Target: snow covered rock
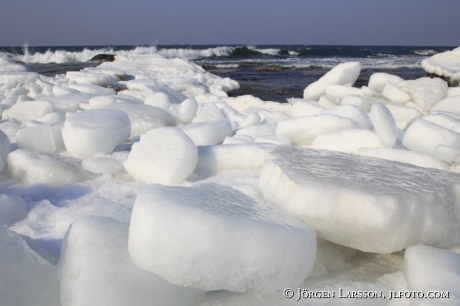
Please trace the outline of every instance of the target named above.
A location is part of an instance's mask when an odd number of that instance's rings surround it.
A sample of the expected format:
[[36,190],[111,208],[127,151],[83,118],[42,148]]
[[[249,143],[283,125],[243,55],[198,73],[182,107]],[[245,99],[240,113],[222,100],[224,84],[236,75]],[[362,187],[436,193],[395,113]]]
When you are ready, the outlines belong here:
[[21,150],[12,151],[8,156],[8,171],[12,178],[20,181],[27,186],[38,184],[48,185],[52,187],[58,187],[83,181],[90,177],[88,173],[82,169],[78,161],[64,156],[37,151]]
[[333,152],[279,146],[271,154],[275,159],[269,160],[262,170],[259,180],[259,185],[265,197],[288,212],[300,218],[316,231],[318,236],[336,243],[367,252],[389,253],[401,250],[408,246],[420,243],[440,247],[456,246],[460,243],[460,227],[458,214],[454,212],[459,201],[460,175],[445,171],[417,167],[410,165],[373,158]]
[[0,305],[23,305],[46,306],[56,306],[61,305],[59,299],[59,282],[56,269],[47,261],[41,257],[33,250],[28,245],[19,235],[7,229],[6,226],[0,225],[0,294]]
[[65,146],[69,154],[74,157],[83,158],[93,156],[98,153],[110,153],[114,149],[116,145],[121,144],[129,138],[131,129],[129,117],[124,113],[118,110],[106,109],[101,110],[100,109],[68,114],[66,121],[62,129],[62,135]]
[[458,289],[460,285],[460,254],[424,245],[415,245],[406,249],[404,260],[404,273],[407,280],[408,290],[419,291],[426,293],[433,291],[449,292],[449,298],[425,299],[413,299],[411,305],[433,305],[434,300],[436,305],[455,305],[460,304],[460,293]]
[[300,284],[308,275],[312,267],[316,253],[316,237],[315,232],[300,222],[254,200],[241,192],[231,188],[215,184],[204,183],[188,187],[168,187],[157,185],[146,186],[141,191],[134,206],[129,231],[129,250],[132,261],[141,268],[157,274],[172,283],[183,286],[189,286],[206,290],[217,290],[224,289],[237,292],[271,292]]
[[176,185],[182,183],[195,169],[198,159],[197,147],[189,137],[178,128],[168,127],[153,129],[140,137],[140,141],[133,145],[128,158],[124,163],[124,167],[134,179],[143,183],[159,183],[165,185]]
[[203,298],[205,292],[196,289],[179,287],[167,282],[155,274],[145,271],[137,267],[131,262],[127,247],[128,243],[128,225],[114,219],[99,217],[87,217],[78,220],[71,225],[63,243],[61,257],[59,264],[61,281],[61,291],[60,295],[62,306],[79,305],[110,305],[115,306],[134,305],[138,306],[157,305],[195,305]]
[[294,145],[310,145],[314,140],[317,135],[338,130],[358,128],[358,124],[353,120],[335,115],[327,114],[323,115],[319,115],[302,117],[280,121],[277,126],[276,135],[280,136],[284,136],[290,139],[291,143]]
[[356,81],[360,73],[361,68],[361,64],[358,62],[350,62],[344,63],[338,65],[328,72],[317,81],[313,83],[306,87],[304,91],[304,99],[311,99],[317,101],[325,92],[327,84],[334,84],[341,85],[350,84],[349,86],[353,85]]

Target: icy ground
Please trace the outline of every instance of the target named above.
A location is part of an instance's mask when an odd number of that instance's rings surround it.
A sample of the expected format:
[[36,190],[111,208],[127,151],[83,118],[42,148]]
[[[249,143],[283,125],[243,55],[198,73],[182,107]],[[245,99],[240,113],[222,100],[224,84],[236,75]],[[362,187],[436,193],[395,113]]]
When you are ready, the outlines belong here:
[[[0,61],[0,305],[314,305],[460,305],[460,87],[450,87],[440,78],[424,78],[408,81],[386,73],[373,73],[367,86],[353,88],[362,67],[358,61],[340,64],[305,89],[303,99],[288,99],[288,103],[266,102],[252,96],[228,97],[226,92],[239,88],[238,82],[207,73],[197,65],[181,59],[168,59],[156,54],[133,55],[119,54],[114,62],[53,77],[40,76],[9,60]],[[423,64],[445,76],[445,66],[457,69],[460,56],[457,49],[446,54],[437,54]],[[449,298],[391,298],[394,292],[449,292]],[[304,291],[334,293],[336,297],[316,298],[297,295]],[[286,298],[287,289],[293,289],[293,296]],[[361,298],[370,293],[379,298]]]

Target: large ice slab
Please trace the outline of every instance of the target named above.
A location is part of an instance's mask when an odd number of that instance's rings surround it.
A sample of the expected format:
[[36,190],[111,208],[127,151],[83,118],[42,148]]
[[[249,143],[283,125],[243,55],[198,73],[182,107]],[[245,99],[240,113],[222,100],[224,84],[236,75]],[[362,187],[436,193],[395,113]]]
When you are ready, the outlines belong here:
[[26,242],[17,234],[7,229],[6,226],[0,225],[0,305],[23,305],[46,306],[56,306],[60,305],[59,298],[59,282],[55,268],[28,246]]
[[410,245],[420,243],[440,247],[446,247],[460,244],[460,234],[459,213],[457,207],[460,184],[460,175],[441,170],[421,168],[410,165],[355,155],[291,147],[277,147],[271,154],[275,159],[269,161],[262,170],[258,184],[266,197],[287,211],[300,218],[317,231],[318,236],[336,243],[368,252],[387,253],[398,251]]
[[45,115],[54,112],[55,108],[52,102],[45,101],[26,101],[28,102],[23,102],[15,104],[10,108],[2,112],[2,117],[3,119],[7,118],[11,118],[15,120],[20,124],[22,124],[29,120],[44,116]]
[[421,64],[424,69],[429,73],[433,73],[442,76],[450,77],[451,75],[456,73],[460,71],[460,47],[456,48],[456,49],[449,51],[433,55],[432,57],[423,60]]
[[132,175],[134,179],[143,183],[158,183],[166,185],[174,185],[182,183],[195,169],[198,159],[197,147],[187,135],[178,128],[168,127],[163,127],[152,130],[141,136],[140,141],[133,145],[128,158],[124,163],[126,170]]
[[146,305],[197,305],[204,296],[204,291],[191,288],[185,288],[171,284],[154,274],[143,270],[135,266],[130,260],[128,250],[128,224],[109,218],[97,217],[87,217],[78,220],[71,225],[63,243],[61,257],[59,264],[61,281],[61,291],[60,295],[62,306],[79,305],[108,305],[115,306],[134,305],[139,306]]
[[130,120],[126,114],[118,110],[106,109],[102,110],[99,109],[69,114],[63,127],[62,132],[62,136],[66,149],[71,156],[79,158],[84,158],[92,156],[98,153],[110,153],[114,149],[116,145],[121,144],[129,138],[131,129]]
[[219,144],[224,141],[225,137],[230,136],[233,132],[231,124],[228,120],[219,120],[221,121],[205,122],[191,124],[181,127],[182,131],[190,137],[194,143],[198,146]]
[[313,265],[316,251],[316,237],[315,232],[300,222],[262,203],[258,203],[241,192],[231,188],[215,184],[204,183],[188,187],[169,187],[154,185],[143,187],[136,201],[131,218],[129,237],[129,251],[133,262],[141,268],[154,273],[175,284],[209,290],[225,289],[237,292],[271,292],[300,284],[308,275]]
[[415,104],[421,109],[426,112],[427,112],[437,103],[446,97],[448,87],[446,82],[440,78],[436,78],[432,79],[428,77],[424,77],[416,80],[408,81],[409,85],[410,93]]
[[434,294],[434,291],[445,293],[449,291],[449,298],[441,298],[433,299],[434,295],[425,299],[413,299],[411,305],[456,305],[460,304],[460,293],[458,289],[460,285],[460,254],[423,245],[416,245],[406,249],[404,260],[404,271],[409,291],[410,290]]
[[304,91],[304,98],[307,99],[318,100],[325,92],[327,84],[345,85],[349,83],[349,86],[353,85],[356,81],[360,73],[361,68],[361,64],[358,62],[350,62],[344,63],[338,65],[328,72],[317,81],[313,83],[306,87]]

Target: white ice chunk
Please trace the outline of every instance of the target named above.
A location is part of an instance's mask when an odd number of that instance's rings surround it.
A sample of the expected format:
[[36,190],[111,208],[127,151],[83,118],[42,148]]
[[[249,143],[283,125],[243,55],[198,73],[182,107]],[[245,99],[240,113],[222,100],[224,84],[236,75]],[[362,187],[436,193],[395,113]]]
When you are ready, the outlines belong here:
[[440,144],[441,145],[437,145],[434,151],[433,155],[449,164],[453,163],[457,161],[457,157],[460,157],[460,149],[451,146]]
[[460,304],[460,293],[458,289],[460,285],[460,254],[445,250],[435,248],[423,245],[416,245],[406,249],[404,260],[404,272],[409,290],[420,291],[427,294],[431,291],[439,291],[443,293],[449,292],[449,298],[425,299],[413,299],[410,305],[456,305]]
[[69,84],[68,87],[71,88],[75,89],[83,93],[96,95],[107,96],[115,95],[116,93],[114,89],[110,88],[105,88],[100,86],[89,84]]
[[224,141],[225,137],[232,135],[233,131],[230,122],[226,120],[221,120],[219,121],[198,123],[192,124],[185,126],[181,127],[182,131],[189,136],[192,140],[197,146],[208,145],[220,144]]
[[17,132],[15,136],[18,147],[22,149],[26,149],[42,151],[51,153],[54,152],[59,152],[65,150],[60,127],[56,127],[45,124],[28,127],[24,127]]
[[202,146],[198,148],[198,162],[196,167],[196,171],[205,171],[212,174],[224,171],[242,169],[259,169],[263,167],[265,159],[269,158],[268,154],[274,147],[273,145],[251,144],[231,144],[223,146]]
[[109,218],[93,217],[87,217],[78,220],[72,224],[63,242],[61,257],[60,261],[61,291],[60,295],[62,306],[79,305],[100,305],[123,306],[127,305],[146,306],[175,305],[195,305],[203,298],[205,292],[196,289],[179,287],[169,283],[156,275],[138,268],[131,262],[127,247],[128,243],[128,225]]
[[191,123],[194,118],[196,114],[198,109],[198,105],[195,99],[187,99],[181,103],[177,112],[177,122],[184,124],[188,124]]
[[348,118],[358,123],[359,127],[363,129],[371,129],[372,125],[371,121],[366,113],[361,109],[357,106],[353,105],[343,105],[324,111],[317,115],[330,114]]
[[348,86],[332,84],[328,84],[326,87],[325,92],[326,95],[334,98],[339,100],[348,95],[363,95],[361,89]]
[[118,77],[117,77],[102,73],[95,73],[80,71],[66,71],[66,78],[71,80],[75,80],[79,84],[91,84],[104,87],[112,86],[115,82],[119,81]]
[[171,115],[163,110],[149,105],[136,104],[124,103],[117,103],[104,106],[103,109],[111,109],[120,111],[126,114],[130,120],[131,126],[130,138],[136,136],[141,135],[152,129],[169,125],[173,119]]
[[432,106],[431,112],[440,111],[449,112],[460,115],[460,96],[451,96],[453,97],[449,97],[442,100],[433,107]]
[[460,133],[460,119],[458,119],[452,116],[450,116],[446,113],[435,113],[423,117],[423,120],[426,120],[454,131],[458,133]]
[[44,259],[28,246],[26,242],[17,234],[0,225],[0,246],[1,250],[0,255],[0,305],[22,305],[45,306],[56,306],[61,305],[59,299],[59,282],[55,267]]
[[86,159],[82,162],[82,168],[90,172],[100,174],[113,174],[121,170],[123,167],[122,163],[114,158],[106,157],[96,157],[92,158]]
[[306,87],[304,91],[304,98],[308,99],[317,100],[325,93],[327,83],[328,84],[338,84],[336,85],[354,84],[358,78],[359,74],[360,74],[361,66],[359,62],[350,62],[344,63],[338,65],[328,72],[317,81],[313,83]]
[[133,145],[128,159],[124,162],[124,166],[128,173],[132,175],[134,179],[143,183],[159,183],[165,185],[174,185],[182,183],[195,169],[198,159],[197,147],[187,135],[178,128],[168,127],[163,128],[158,128],[150,131],[140,137],[140,141]]
[[355,105],[359,107],[365,112],[369,112],[373,101],[371,100],[375,100],[375,99],[368,97],[356,95],[348,95],[343,98],[340,102],[341,105]]
[[410,100],[411,100],[411,96],[407,93],[402,90],[392,83],[388,82],[382,92],[382,95],[386,98],[392,102],[396,104],[404,104]]
[[311,144],[310,148],[322,149],[341,152],[348,153],[355,153],[359,148],[366,147],[383,147],[378,136],[376,133],[369,130],[355,129],[347,129],[345,130],[341,130],[325,133],[318,135],[315,139]]
[[369,116],[376,132],[379,137],[381,143],[386,147],[392,147],[395,145],[397,137],[397,129],[394,118],[391,113],[385,105],[380,103],[377,103],[372,106]]
[[360,155],[379,158],[394,161],[410,164],[421,167],[429,168],[433,168],[447,171],[451,168],[449,164],[437,158],[420,153],[411,151],[398,149],[388,148],[370,148],[364,147],[355,152],[355,153]]
[[209,290],[225,289],[237,292],[271,292],[300,284],[308,275],[312,267],[316,253],[316,239],[315,232],[298,221],[275,210],[263,203],[259,203],[241,192],[226,186],[205,183],[187,187],[168,187],[157,185],[147,186],[142,189],[133,208],[129,232],[129,241],[128,246],[132,261],[141,268],[154,273],[175,284]]
[[458,96],[460,95],[460,87],[449,87],[447,90],[447,97]]
[[3,131],[0,131],[0,171],[2,171],[6,165],[7,159],[8,154],[10,153],[12,148],[11,145],[9,138]]
[[266,136],[273,136],[276,134],[276,130],[277,126],[274,124],[263,124],[265,125],[249,126],[251,127],[242,128],[236,131],[236,135],[240,135],[249,136],[254,139],[259,137]]
[[45,115],[41,117],[36,118],[33,120],[40,122],[51,125],[57,125],[61,123],[65,122],[65,116],[63,113],[59,112],[54,112]]
[[325,110],[324,108],[319,105],[316,101],[303,99],[296,99],[292,104],[292,108],[290,112],[292,118],[294,118],[313,115]]
[[26,204],[23,199],[17,196],[8,195],[4,194],[0,194],[0,226],[4,225],[9,226],[26,217],[28,212],[27,209]]
[[31,83],[35,82],[38,78],[38,74],[34,72],[0,72],[0,83],[6,84],[12,82],[25,83],[29,82]]
[[436,54],[429,58],[423,60],[421,64],[424,69],[429,73],[433,73],[442,76],[450,77],[451,75],[456,73],[460,71],[460,47],[453,50],[441,53]]
[[434,123],[421,119],[411,124],[407,129],[404,137],[402,141],[403,145],[410,150],[420,152],[432,156],[437,145],[442,144],[460,148],[460,134]]
[[169,99],[170,103],[180,103],[184,101],[187,97],[181,93],[177,92],[177,91],[172,89],[167,86],[157,85],[158,86],[150,85],[144,85],[144,90],[143,90],[146,94],[147,96],[152,94],[161,92],[167,94]]
[[213,103],[207,103],[202,105],[197,114],[195,118],[193,118],[192,123],[209,122],[222,120],[226,119],[218,107]]
[[368,87],[374,90],[379,93],[381,93],[384,89],[386,85],[390,82],[394,84],[398,84],[400,82],[404,81],[401,77],[394,75],[386,73],[373,73],[369,79],[369,82]]
[[169,108],[170,104],[169,99],[167,94],[162,92],[157,92],[159,93],[154,93],[146,97],[145,102],[146,105],[150,105],[161,109],[166,110]]
[[395,121],[396,127],[402,130],[406,130],[409,125],[417,118],[421,117],[422,113],[417,109],[412,107],[402,106],[400,105],[386,104],[386,106],[391,113]]
[[436,78],[432,79],[428,77],[424,77],[416,80],[409,81],[409,87],[413,102],[418,106],[424,111],[427,112],[437,103],[446,97],[448,87],[446,82],[440,78]]
[[65,146],[69,154],[74,157],[83,158],[93,156],[98,153],[110,153],[114,149],[116,145],[121,144],[129,138],[131,129],[129,117],[121,111],[109,109],[93,110],[68,114],[67,118],[62,130],[62,135]]
[[286,137],[282,136],[270,135],[266,135],[268,136],[264,136],[258,137],[254,139],[254,143],[267,143],[283,145],[289,145],[291,144],[290,140]]
[[280,121],[277,126],[276,135],[288,137],[293,145],[310,145],[317,135],[338,130],[358,128],[358,124],[353,120],[335,115],[325,114],[327,115],[319,115],[302,117]]
[[318,101],[318,105],[322,107],[322,108],[329,109],[334,108],[338,106],[338,102],[333,100],[332,98],[326,95],[321,95]]
[[241,128],[242,128],[259,125],[260,124],[262,119],[260,115],[256,113],[250,113],[239,126]]
[[114,96],[97,96],[90,98],[88,102],[89,108],[90,109],[95,109],[100,108],[107,105],[112,104],[117,102]]
[[44,116],[45,115],[54,112],[55,108],[53,103],[46,101],[28,101],[13,105],[12,107],[2,112],[2,119],[9,118],[15,119],[19,124],[22,124],[29,120]]
[[58,187],[84,181],[90,177],[87,172],[82,169],[79,161],[66,157],[55,154],[52,154],[39,151],[19,150],[11,152],[8,156],[8,171],[12,178],[20,181],[25,185],[29,186],[37,184],[49,185],[53,187]]
[[54,103],[55,111],[64,113],[69,112],[75,112],[80,109],[79,105],[82,103],[88,103],[89,99],[94,96],[92,95],[82,93],[80,94],[71,94],[55,97],[49,97],[42,99]]
[[401,250],[407,246],[419,243],[440,247],[456,246],[460,243],[460,231],[459,216],[457,210],[460,175],[451,172],[418,167],[401,163],[350,154],[299,148],[288,146],[278,146],[271,154],[275,159],[270,160],[262,170],[259,180],[259,185],[266,198],[301,219],[318,232],[318,236],[336,243],[367,252],[389,253]]

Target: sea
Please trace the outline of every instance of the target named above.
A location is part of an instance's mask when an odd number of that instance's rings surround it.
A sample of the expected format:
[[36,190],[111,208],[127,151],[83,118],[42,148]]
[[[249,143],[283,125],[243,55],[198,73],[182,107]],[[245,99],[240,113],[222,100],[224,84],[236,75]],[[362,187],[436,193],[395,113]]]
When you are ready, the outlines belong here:
[[90,62],[91,58],[99,54],[130,54],[134,55],[147,54],[159,54],[167,58],[179,58],[196,63],[212,74],[230,78],[239,82],[241,88],[229,93],[230,97],[249,94],[268,101],[286,102],[286,98],[301,98],[305,87],[317,80],[333,67],[344,62],[359,61],[363,67],[355,86],[359,87],[367,85],[370,75],[376,72],[385,72],[397,75],[407,80],[423,77],[427,75],[421,66],[422,60],[435,54],[451,50],[457,46],[359,46],[309,45],[205,45],[105,46],[30,46],[26,44],[21,47],[0,47],[0,58],[6,58],[24,64],[32,70],[44,75],[53,76],[70,71],[77,71],[86,67],[97,66],[99,62]]

